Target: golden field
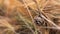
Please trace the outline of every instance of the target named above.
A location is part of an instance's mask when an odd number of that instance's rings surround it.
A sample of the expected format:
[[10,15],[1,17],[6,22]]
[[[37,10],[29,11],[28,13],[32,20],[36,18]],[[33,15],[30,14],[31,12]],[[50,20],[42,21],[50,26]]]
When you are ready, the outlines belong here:
[[0,0],[0,34],[60,34],[60,0]]

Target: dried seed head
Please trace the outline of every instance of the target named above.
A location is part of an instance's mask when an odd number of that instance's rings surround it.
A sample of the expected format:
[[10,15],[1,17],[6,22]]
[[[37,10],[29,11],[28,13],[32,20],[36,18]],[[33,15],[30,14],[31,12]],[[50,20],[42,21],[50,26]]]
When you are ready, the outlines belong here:
[[42,24],[42,27],[45,23],[45,20],[39,15],[37,16],[35,16],[34,19],[35,23],[39,26],[41,26]]

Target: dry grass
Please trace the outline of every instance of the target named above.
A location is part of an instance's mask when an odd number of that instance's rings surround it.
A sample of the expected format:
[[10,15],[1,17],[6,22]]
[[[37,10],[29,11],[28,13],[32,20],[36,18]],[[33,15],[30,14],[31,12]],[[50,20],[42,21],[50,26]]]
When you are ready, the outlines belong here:
[[[60,34],[59,31],[60,33],[60,4],[59,0],[54,1],[56,0],[0,0],[0,34]],[[2,30],[3,30],[3,31],[2,32]]]

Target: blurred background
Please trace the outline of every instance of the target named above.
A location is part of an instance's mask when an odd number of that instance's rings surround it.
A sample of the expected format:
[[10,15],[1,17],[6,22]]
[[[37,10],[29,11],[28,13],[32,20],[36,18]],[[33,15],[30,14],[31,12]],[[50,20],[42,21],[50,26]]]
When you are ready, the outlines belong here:
[[60,0],[0,0],[0,34],[60,34]]

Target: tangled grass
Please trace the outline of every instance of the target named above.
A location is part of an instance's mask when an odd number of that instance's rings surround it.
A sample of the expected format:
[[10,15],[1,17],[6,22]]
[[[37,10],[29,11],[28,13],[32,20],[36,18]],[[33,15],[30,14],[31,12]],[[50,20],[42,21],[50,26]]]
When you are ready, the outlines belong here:
[[[60,17],[59,19],[60,15],[60,11],[59,8],[60,10],[59,6],[60,8],[60,3],[58,1],[60,0],[54,1],[56,0],[0,0],[0,34],[60,34],[59,31],[60,33]],[[3,30],[3,31],[2,32],[2,30]]]

